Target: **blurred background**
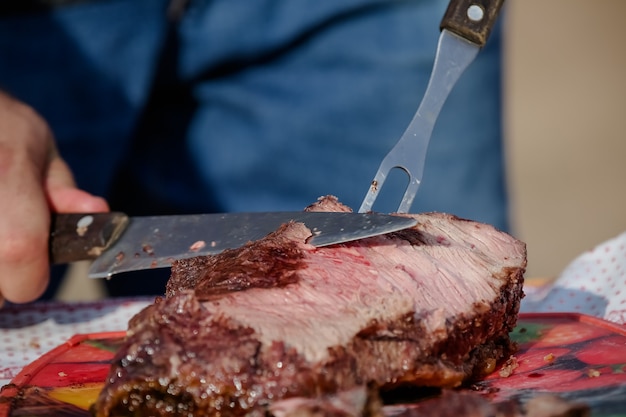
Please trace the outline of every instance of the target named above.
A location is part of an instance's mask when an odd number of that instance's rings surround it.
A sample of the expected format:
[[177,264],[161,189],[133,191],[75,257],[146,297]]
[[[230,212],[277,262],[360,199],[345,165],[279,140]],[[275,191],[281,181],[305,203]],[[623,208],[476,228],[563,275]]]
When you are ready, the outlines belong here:
[[528,244],[528,277],[548,277],[556,275],[577,255],[626,230],[626,34],[624,27],[626,12],[626,0],[507,0],[505,63],[505,120],[514,234]]
[[[505,130],[514,235],[528,244],[528,277],[555,277],[577,255],[626,230],[626,34],[624,27],[626,12],[626,0],[506,0],[505,31]],[[95,300],[102,295],[93,282],[84,278],[85,264],[77,264],[58,297],[65,300]]]

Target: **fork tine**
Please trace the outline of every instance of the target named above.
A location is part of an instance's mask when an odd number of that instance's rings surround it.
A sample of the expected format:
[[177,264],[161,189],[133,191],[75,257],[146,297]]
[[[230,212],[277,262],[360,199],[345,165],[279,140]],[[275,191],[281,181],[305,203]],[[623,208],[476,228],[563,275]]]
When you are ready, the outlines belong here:
[[394,156],[393,154],[398,152],[399,148],[394,148],[385,158],[379,168],[359,209],[360,213],[370,212],[391,170],[395,169],[399,169],[405,172],[409,176],[409,181],[404,194],[397,211],[399,213],[408,213],[416,194],[420,184],[420,180],[411,174],[407,166],[398,164],[392,166],[391,161],[402,159]]
[[360,213],[366,213],[371,211],[374,203],[378,196],[379,191],[383,184],[386,178],[387,172],[382,170],[382,166],[376,174],[370,185],[369,189],[358,211]]
[[416,195],[420,184],[420,180],[410,175],[410,180],[399,206],[398,213],[408,213],[412,205],[414,199]]

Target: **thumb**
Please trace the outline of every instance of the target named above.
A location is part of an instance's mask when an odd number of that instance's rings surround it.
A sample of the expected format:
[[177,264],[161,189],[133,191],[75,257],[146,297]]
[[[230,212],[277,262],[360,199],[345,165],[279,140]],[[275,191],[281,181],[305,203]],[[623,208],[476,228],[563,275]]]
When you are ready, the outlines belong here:
[[58,155],[54,155],[50,161],[44,187],[52,211],[57,212],[104,212],[109,211],[109,207],[105,199],[91,194],[77,188],[72,174],[68,166]]

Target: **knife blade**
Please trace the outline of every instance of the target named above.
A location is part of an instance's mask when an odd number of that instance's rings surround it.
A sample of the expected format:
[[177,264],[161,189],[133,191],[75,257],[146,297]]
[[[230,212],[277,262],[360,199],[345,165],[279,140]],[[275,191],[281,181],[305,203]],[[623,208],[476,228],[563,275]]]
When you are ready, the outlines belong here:
[[218,253],[228,249],[239,247],[250,241],[259,239],[274,231],[283,224],[291,221],[302,222],[312,231],[312,236],[307,243],[320,247],[364,238],[400,230],[416,225],[417,221],[413,218],[378,214],[313,212],[260,212],[131,217],[119,212],[109,213],[71,214],[56,214],[52,217],[49,247],[51,263],[60,264],[84,260],[93,260],[87,275],[92,278],[107,278],[118,273],[146,269],[170,267],[173,260]]
[[440,25],[441,32],[431,75],[423,98],[411,122],[397,143],[383,159],[370,185],[363,201],[358,211],[362,213],[371,211],[382,187],[391,170],[399,168],[408,175],[409,181],[397,211],[399,213],[408,213],[421,183],[424,169],[427,150],[433,129],[439,114],[450,92],[463,72],[473,61],[481,48],[485,45],[504,0],[451,0]]

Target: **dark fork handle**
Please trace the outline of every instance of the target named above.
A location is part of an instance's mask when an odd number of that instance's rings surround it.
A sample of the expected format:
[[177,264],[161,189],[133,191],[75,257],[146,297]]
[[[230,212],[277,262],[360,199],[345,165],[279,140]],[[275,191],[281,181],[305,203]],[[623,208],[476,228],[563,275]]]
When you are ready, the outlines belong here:
[[[446,29],[480,46],[484,46],[494,25],[500,9],[505,0],[451,0],[442,20],[440,26],[441,30]],[[481,10],[473,9],[472,10],[482,11],[482,19],[472,19],[470,11],[472,7],[477,7]]]

